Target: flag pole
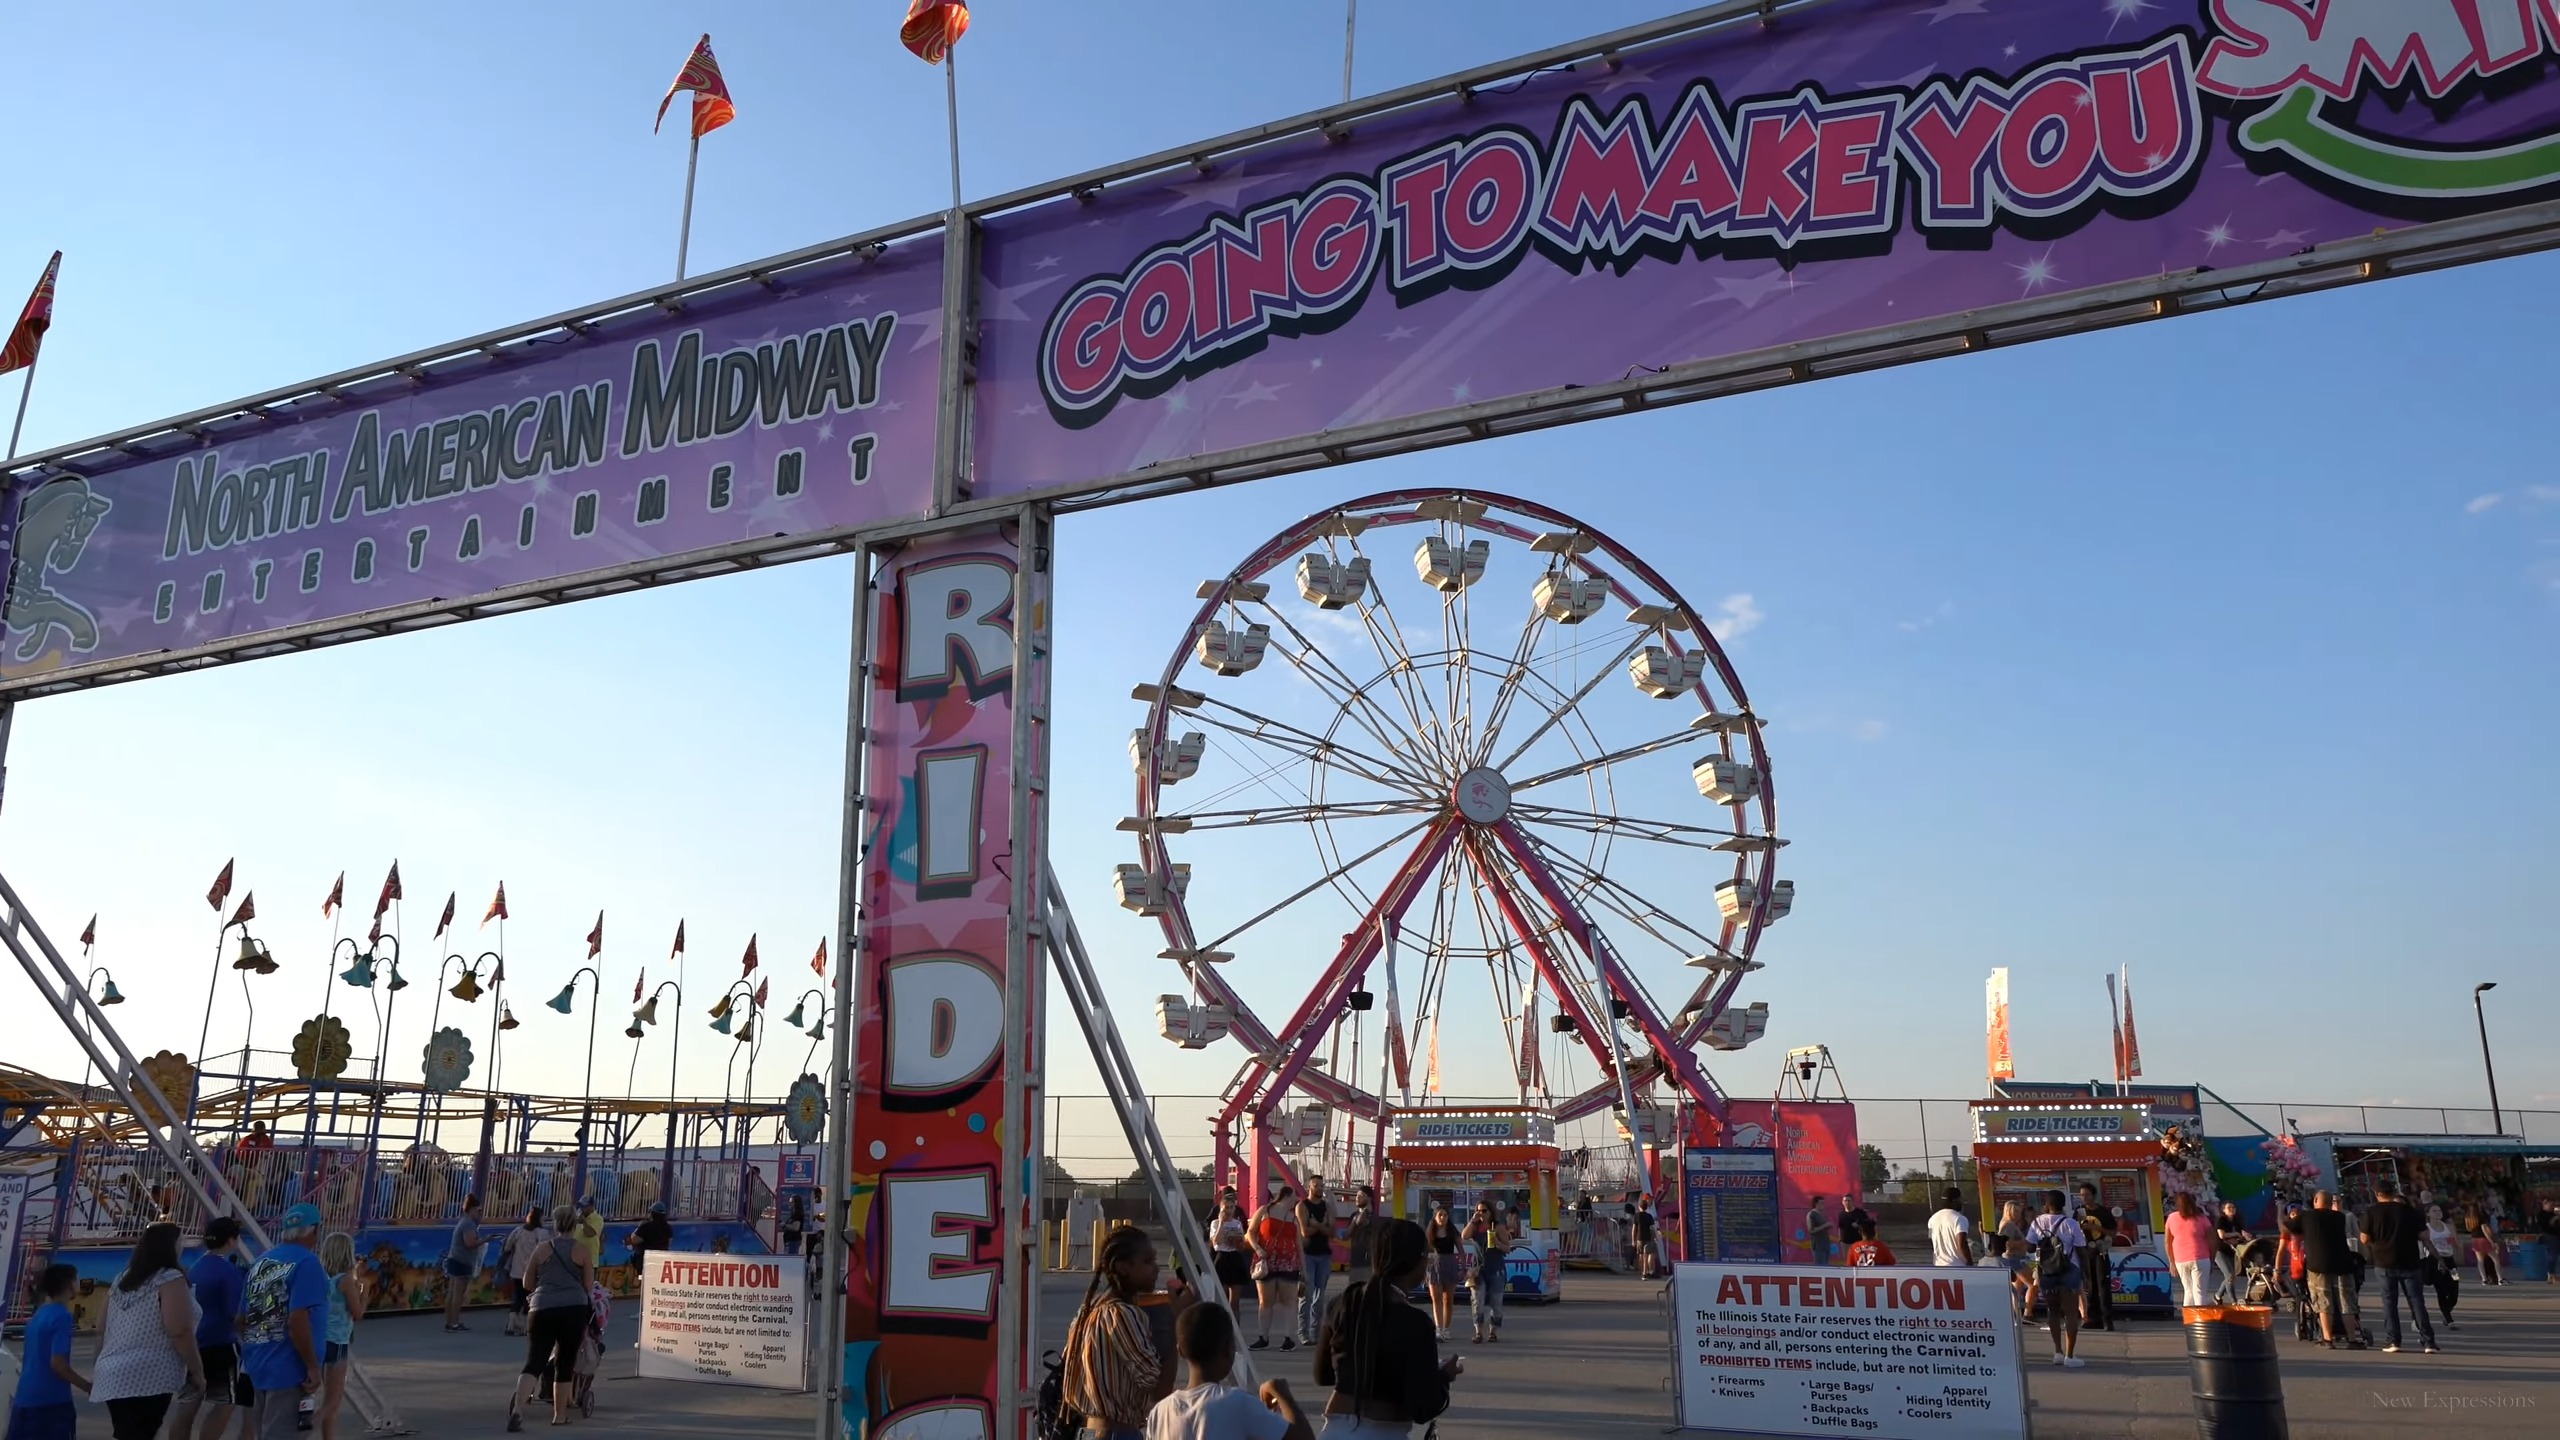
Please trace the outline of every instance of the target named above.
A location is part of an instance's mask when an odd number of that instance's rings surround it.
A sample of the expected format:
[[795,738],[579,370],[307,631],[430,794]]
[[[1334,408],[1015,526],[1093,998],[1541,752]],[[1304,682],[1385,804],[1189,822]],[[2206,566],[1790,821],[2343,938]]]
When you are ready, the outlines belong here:
[[20,439],[34,380],[41,356],[40,348],[37,355],[29,360],[7,448],[6,459],[13,460],[18,452]]
[[1357,0],[1347,0],[1345,47],[1343,67],[1343,100],[1347,103],[1353,97],[1353,65],[1356,36],[1356,22]]
[[700,136],[697,132],[690,141],[680,234],[677,273],[676,278],[680,281],[685,277],[688,257],[690,225],[694,199],[696,174],[698,163]]
[[952,207],[955,211],[961,208],[962,199],[960,163],[960,137],[957,123],[956,76],[956,45],[946,48],[944,62],[946,77],[946,108],[952,196]]

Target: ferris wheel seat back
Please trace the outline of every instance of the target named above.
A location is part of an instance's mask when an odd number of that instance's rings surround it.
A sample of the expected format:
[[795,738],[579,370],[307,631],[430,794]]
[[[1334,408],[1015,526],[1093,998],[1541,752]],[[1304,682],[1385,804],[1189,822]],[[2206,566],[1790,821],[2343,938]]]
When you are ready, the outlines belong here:
[[1575,625],[1597,614],[1606,603],[1610,594],[1608,581],[1595,577],[1576,577],[1560,572],[1549,572],[1541,577],[1533,591],[1533,602],[1537,610],[1548,619],[1560,624]]
[[[1748,878],[1739,877],[1719,882],[1714,889],[1719,910],[1726,921],[1746,922],[1761,903],[1760,887]],[[1793,880],[1779,880],[1769,886],[1765,918],[1772,923],[1790,913],[1795,888]]]
[[1233,1014],[1229,1007],[1215,1003],[1194,1004],[1184,996],[1168,994],[1159,997],[1156,1012],[1160,1032],[1164,1038],[1186,1049],[1202,1049],[1226,1037],[1232,1024]]
[[1414,556],[1417,574],[1427,584],[1444,593],[1456,594],[1483,577],[1490,555],[1489,541],[1480,538],[1468,541],[1461,547],[1439,536],[1429,536],[1418,545]]
[[1713,802],[1722,805],[1740,804],[1758,795],[1761,789],[1761,778],[1757,769],[1748,763],[1719,755],[1707,755],[1695,761],[1692,768],[1693,778],[1701,795]]
[[1148,730],[1143,727],[1132,730],[1128,751],[1136,772],[1142,779],[1151,777],[1159,785],[1170,785],[1196,775],[1205,752],[1205,738],[1201,731],[1184,732],[1178,737],[1170,737],[1160,746],[1150,746]]
[[1734,1007],[1725,1009],[1709,1027],[1702,1038],[1710,1048],[1721,1051],[1739,1051],[1765,1035],[1769,1007],[1766,1001],[1756,1001],[1747,1007]]
[[1218,675],[1232,677],[1250,672],[1261,663],[1269,642],[1269,627],[1261,623],[1250,623],[1241,630],[1231,630],[1219,622],[1209,620],[1201,625],[1197,642],[1197,656],[1202,665]]
[[1170,867],[1170,882],[1143,865],[1123,864],[1117,866],[1114,881],[1115,894],[1121,907],[1143,916],[1151,917],[1163,915],[1173,903],[1186,895],[1191,869],[1188,863],[1177,863]]
[[1295,574],[1301,597],[1321,609],[1339,610],[1357,603],[1365,596],[1371,577],[1371,560],[1364,555],[1339,564],[1330,556],[1320,552],[1309,552],[1301,557]]
[[1630,659],[1630,673],[1635,685],[1643,693],[1656,699],[1676,699],[1696,688],[1703,676],[1707,657],[1701,649],[1675,654],[1662,646],[1648,646]]

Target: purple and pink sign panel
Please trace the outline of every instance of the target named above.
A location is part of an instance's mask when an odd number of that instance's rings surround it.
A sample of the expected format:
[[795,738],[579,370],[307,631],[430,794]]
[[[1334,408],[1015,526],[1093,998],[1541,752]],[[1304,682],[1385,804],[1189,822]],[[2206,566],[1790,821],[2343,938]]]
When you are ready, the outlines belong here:
[[1186,174],[987,220],[975,494],[1039,493],[1264,444],[1916,321],[2197,267],[2230,267],[2410,223],[2502,208],[2553,193],[2560,157],[2560,0],[2124,0],[2032,5],[2009,0],[1845,2],[1564,70],[1356,126],[1338,143],[1311,136]]
[[904,243],[873,262],[632,322],[604,321],[554,354],[512,358],[359,393],[315,413],[28,491],[18,514],[0,679],[196,646],[421,602],[452,600],[748,541],[833,532],[923,514],[930,499],[941,302],[940,248],[929,240]]

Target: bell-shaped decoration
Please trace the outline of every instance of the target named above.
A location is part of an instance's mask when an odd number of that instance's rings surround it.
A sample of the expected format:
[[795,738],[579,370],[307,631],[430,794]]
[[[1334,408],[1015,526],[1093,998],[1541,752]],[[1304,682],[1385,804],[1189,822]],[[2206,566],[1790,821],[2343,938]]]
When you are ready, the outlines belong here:
[[806,1027],[805,996],[784,1018],[784,1023],[796,1029],[801,1029]]
[[97,1003],[103,1006],[109,1006],[123,1003],[124,997],[118,989],[112,977],[108,977]]
[[371,952],[358,952],[354,961],[348,969],[340,973],[340,978],[352,987],[361,988],[372,988],[376,980],[374,968],[375,958]]
[[393,993],[408,987],[409,982],[401,975],[395,958],[392,967],[390,980],[385,988]]
[[633,1020],[623,1033],[628,1037],[636,1041],[642,1038],[644,1034],[638,1014],[635,1012]]
[[652,994],[647,1001],[634,1012],[633,1021],[635,1026],[652,1026],[658,1023],[657,1007],[658,1003],[657,995]]
[[475,1003],[481,993],[481,987],[475,970],[467,967],[455,984],[450,988],[448,993],[458,1000],[468,1003]]
[[547,1006],[564,1015],[572,1014],[575,983],[574,979],[553,998],[545,1002]]
[[807,1033],[813,1041],[825,1039],[825,1015],[822,1011]]
[[751,1014],[744,1024],[740,1027],[735,1037],[737,1041],[742,1043],[752,1041],[754,1037],[754,1018]]
[[272,973],[277,967],[262,945],[244,931],[239,940],[237,954],[232,966],[235,970],[255,972],[261,974]]
[[[724,995],[709,1012],[714,1021],[726,1021],[732,1009],[733,995]],[[722,1026],[723,1033],[726,1033],[726,1027]]]
[[512,1014],[510,1006],[502,1002],[501,1007],[501,1016],[498,1028],[502,1032],[518,1028],[520,1024]]

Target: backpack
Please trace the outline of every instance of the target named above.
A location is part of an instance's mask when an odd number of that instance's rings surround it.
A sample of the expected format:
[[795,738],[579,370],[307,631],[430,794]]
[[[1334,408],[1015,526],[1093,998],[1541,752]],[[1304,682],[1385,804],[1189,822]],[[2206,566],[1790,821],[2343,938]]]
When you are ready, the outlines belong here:
[[1054,1350],[1043,1356],[1045,1373],[1038,1392],[1035,1433],[1040,1440],[1077,1440],[1085,1431],[1085,1416],[1065,1403],[1063,1395],[1063,1358]]
[[2067,1282],[2071,1276],[2073,1263],[2071,1249],[2062,1239],[2059,1224],[2045,1225],[2040,1223],[2037,1232],[2035,1261],[2038,1278],[2042,1283],[2057,1284]]

